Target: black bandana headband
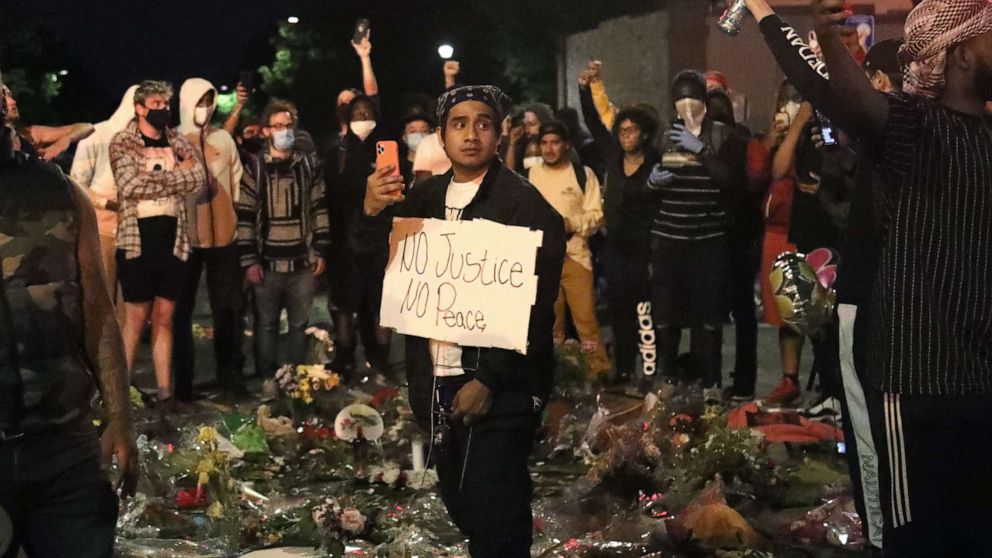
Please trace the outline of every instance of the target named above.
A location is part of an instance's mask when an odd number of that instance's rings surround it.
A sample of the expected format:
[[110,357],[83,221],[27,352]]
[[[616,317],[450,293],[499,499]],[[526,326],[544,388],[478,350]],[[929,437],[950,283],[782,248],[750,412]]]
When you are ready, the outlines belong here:
[[449,90],[439,97],[437,104],[437,115],[439,124],[443,127],[446,123],[449,114],[452,108],[458,104],[468,101],[477,101],[482,102],[493,109],[499,124],[512,109],[512,99],[495,86],[489,85],[481,85],[479,86],[464,86]]

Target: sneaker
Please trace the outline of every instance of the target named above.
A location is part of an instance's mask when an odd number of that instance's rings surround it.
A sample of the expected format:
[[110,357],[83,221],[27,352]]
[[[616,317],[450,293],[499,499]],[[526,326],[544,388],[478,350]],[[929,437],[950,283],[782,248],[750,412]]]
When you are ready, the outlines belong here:
[[772,393],[764,399],[766,404],[775,405],[785,405],[796,402],[802,394],[798,384],[798,378],[791,378],[788,376],[783,376],[778,386],[774,389]]
[[842,417],[842,410],[840,401],[834,397],[824,397],[821,401],[813,403],[806,411],[807,416],[812,420],[833,422],[838,423]]
[[703,396],[704,402],[708,405],[717,405],[723,403],[723,391],[717,386],[706,388],[703,389]]
[[752,401],[755,399],[755,392],[753,387],[746,388],[735,385],[733,385],[725,390],[723,393],[724,400],[730,401],[734,403],[744,403]]

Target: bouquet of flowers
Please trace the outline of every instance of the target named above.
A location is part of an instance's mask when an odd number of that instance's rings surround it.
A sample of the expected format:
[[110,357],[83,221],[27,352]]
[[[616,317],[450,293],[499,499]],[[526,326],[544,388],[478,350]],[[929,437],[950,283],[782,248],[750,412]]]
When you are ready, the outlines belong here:
[[312,509],[312,519],[321,532],[325,550],[334,558],[339,558],[343,556],[345,551],[345,542],[351,539],[358,538],[371,531],[372,524],[363,513],[354,507],[344,507],[338,500],[329,497]]
[[313,364],[322,364],[330,362],[330,354],[334,349],[334,344],[328,331],[315,327],[309,327],[305,332],[306,335],[311,337],[311,355]]

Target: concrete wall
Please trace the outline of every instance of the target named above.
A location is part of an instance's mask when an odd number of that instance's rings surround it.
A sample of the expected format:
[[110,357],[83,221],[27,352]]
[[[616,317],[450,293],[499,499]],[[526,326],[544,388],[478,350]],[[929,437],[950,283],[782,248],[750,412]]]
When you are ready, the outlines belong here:
[[[664,10],[634,17],[623,17],[604,22],[597,28],[567,37],[563,42],[561,56],[559,105],[579,106],[576,81],[579,71],[584,68],[588,59],[595,58],[603,61],[603,76],[611,99],[618,107],[646,101],[657,108],[663,119],[669,119],[672,111],[668,90],[671,77],[681,69],[690,68],[719,70],[728,76],[732,88],[749,97],[750,113],[749,125],[755,130],[765,130],[772,114],[775,94],[783,76],[753,21],[749,20],[739,37],[729,38],[715,28],[715,18],[700,11],[706,3],[685,0],[673,3]],[[876,10],[876,40],[901,37],[904,18],[911,5],[910,0],[876,0],[873,6],[859,6],[858,12]],[[780,14],[804,35],[812,28],[806,0],[782,0],[774,3]]]
[[659,11],[636,17],[624,17],[607,21],[595,29],[567,37],[565,41],[564,72],[565,92],[559,91],[559,106],[564,101],[568,106],[579,108],[577,81],[579,72],[586,67],[588,59],[597,59],[603,62],[603,78],[608,87],[608,92],[614,104],[624,106],[640,102],[648,102],[656,107],[668,103],[669,64],[668,59],[668,40],[670,19],[666,11]]

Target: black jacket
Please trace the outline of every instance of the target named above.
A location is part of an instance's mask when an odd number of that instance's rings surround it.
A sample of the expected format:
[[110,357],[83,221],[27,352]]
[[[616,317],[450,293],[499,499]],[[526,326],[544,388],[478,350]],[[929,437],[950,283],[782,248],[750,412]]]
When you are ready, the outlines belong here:
[[[528,181],[505,167],[497,158],[490,168],[476,196],[464,210],[463,219],[484,219],[505,225],[526,227],[544,232],[542,247],[538,249],[535,269],[538,280],[537,296],[530,318],[527,356],[508,350],[492,348],[465,349],[462,356],[463,368],[476,371],[466,378],[479,380],[494,392],[493,406],[490,414],[477,428],[494,429],[534,428],[538,423],[543,405],[548,401],[553,384],[555,361],[552,331],[554,323],[554,305],[558,295],[561,272],[565,253],[565,239],[563,219]],[[377,253],[387,247],[392,217],[414,217],[444,219],[446,194],[453,175],[450,171],[444,175],[431,178],[409,191],[405,201],[384,211],[377,217],[359,216],[351,233],[352,246],[357,256]],[[419,424],[425,428],[429,425],[433,392],[433,365],[428,338],[406,336],[405,359],[411,406]]]
[[[331,227],[332,252],[336,254],[347,248],[347,239],[355,218],[362,209],[368,176],[374,172],[376,159],[376,142],[394,139],[384,131],[377,128],[364,142],[350,131],[339,141],[332,141],[326,146],[324,156],[324,174],[326,185],[326,198]],[[408,179],[412,174],[412,167],[407,158],[407,147],[404,142],[398,142],[401,173]]]
[[653,168],[661,160],[658,151],[646,145],[643,164],[630,177],[625,174],[624,155],[617,141],[603,123],[595,108],[590,90],[586,88],[580,88],[580,98],[583,117],[593,139],[594,144],[605,161],[605,178],[603,182],[603,205],[607,244],[625,254],[646,257],[650,252],[650,229],[654,213],[653,193],[646,187],[647,180]]

